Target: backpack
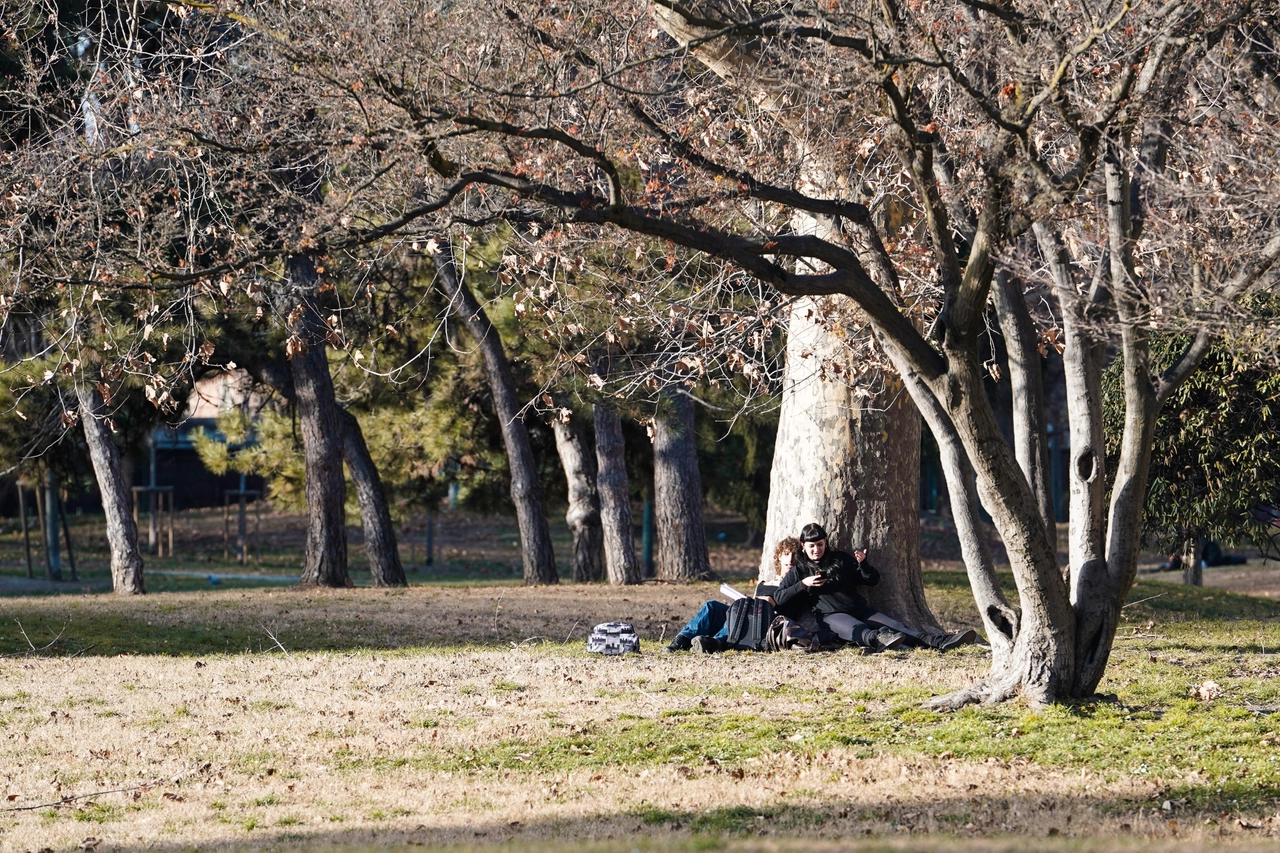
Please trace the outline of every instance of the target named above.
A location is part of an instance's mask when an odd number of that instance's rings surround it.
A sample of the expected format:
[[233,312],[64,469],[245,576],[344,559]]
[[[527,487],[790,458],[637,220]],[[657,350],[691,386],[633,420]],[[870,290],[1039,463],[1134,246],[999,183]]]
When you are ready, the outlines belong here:
[[726,633],[727,631],[726,646],[731,649],[765,651],[768,632],[775,615],[773,606],[766,600],[761,598],[743,598],[734,601],[730,606],[727,616]]
[[769,626],[765,641],[765,650],[773,652],[796,648],[806,651],[821,651],[822,647],[818,637],[812,634],[797,623],[781,615],[776,615]]
[[631,652],[639,653],[639,640],[631,623],[619,622],[610,622],[596,625],[587,641],[587,651],[608,655],[619,655]]

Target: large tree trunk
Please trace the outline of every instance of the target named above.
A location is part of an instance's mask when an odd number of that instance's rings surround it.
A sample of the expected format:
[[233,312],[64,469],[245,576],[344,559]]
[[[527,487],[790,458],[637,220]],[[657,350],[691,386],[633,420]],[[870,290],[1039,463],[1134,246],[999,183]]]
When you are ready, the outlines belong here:
[[920,418],[916,407],[895,376],[866,376],[867,383],[882,383],[881,392],[868,396],[831,371],[833,364],[843,366],[847,357],[844,343],[820,324],[821,307],[815,299],[799,299],[791,309],[781,407],[773,462],[761,570],[767,570],[775,545],[785,537],[797,535],[804,524],[817,521],[827,529],[831,545],[842,549],[865,548],[881,573],[881,584],[868,590],[871,605],[904,622],[925,629],[937,626],[925,599],[921,574],[919,539]]
[[711,576],[702,507],[703,498],[696,448],[694,401],[686,394],[677,392],[665,395],[670,411],[661,413],[655,420],[654,437],[654,508],[656,532],[655,568],[658,577],[665,580],[685,581]]
[[566,520],[573,538],[572,578],[577,583],[602,581],[605,576],[604,533],[601,524],[600,504],[596,483],[596,456],[580,421],[563,422],[558,419],[553,422],[557,450],[565,472],[568,488],[568,506]]
[[375,587],[408,586],[398,549],[398,544],[383,485],[364,438],[358,419],[348,411],[338,408],[338,416],[342,431],[343,456],[355,488],[360,509],[366,549],[373,583]]
[[616,411],[602,404],[595,404],[593,408],[598,475],[597,483],[601,504],[601,516],[606,564],[609,582],[614,585],[639,584],[642,579],[642,571],[635,552],[630,490],[625,458],[625,446],[620,417]]
[[80,405],[80,417],[99,489],[105,516],[113,589],[118,594],[144,594],[143,560],[138,547],[137,532],[130,510],[128,494],[121,471],[120,457],[105,420],[104,401],[96,387],[85,380],[76,388]]
[[328,328],[320,313],[314,260],[307,256],[295,256],[288,261],[293,298],[302,311],[296,336],[302,347],[293,351],[290,361],[305,462],[305,493],[308,512],[308,522],[303,568],[299,584],[333,587],[352,586],[348,573],[345,506],[346,486],[343,474],[342,437],[336,401],[326,353],[325,337]]
[[511,475],[511,497],[516,509],[520,534],[525,584],[555,584],[558,579],[541,484],[538,478],[536,464],[516,393],[515,381],[497,331],[459,274],[453,260],[451,246],[435,254],[440,280],[451,301],[451,309],[465,324],[480,348],[501,427]]

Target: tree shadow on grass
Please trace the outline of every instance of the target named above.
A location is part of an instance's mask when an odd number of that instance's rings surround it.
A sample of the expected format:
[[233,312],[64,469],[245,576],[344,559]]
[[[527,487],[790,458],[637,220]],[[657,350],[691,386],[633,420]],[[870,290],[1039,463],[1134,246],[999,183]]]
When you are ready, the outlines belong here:
[[[1149,849],[1155,840],[1161,850],[1206,850],[1229,838],[1236,850],[1275,848],[1264,844],[1280,827],[1277,818],[1253,814],[1213,812],[1119,798],[1030,794],[970,794],[943,790],[930,801],[842,801],[836,797],[806,805],[724,805],[704,809],[650,806],[631,807],[617,812],[529,820],[449,821],[432,826],[369,826],[308,832],[304,827],[256,824],[252,830],[228,829],[227,836],[202,838],[201,847],[225,850],[406,849],[427,846],[454,850],[559,851],[705,850],[813,849],[945,851],[1059,851]],[[189,842],[168,845],[151,841],[111,846],[118,850],[191,850]]]

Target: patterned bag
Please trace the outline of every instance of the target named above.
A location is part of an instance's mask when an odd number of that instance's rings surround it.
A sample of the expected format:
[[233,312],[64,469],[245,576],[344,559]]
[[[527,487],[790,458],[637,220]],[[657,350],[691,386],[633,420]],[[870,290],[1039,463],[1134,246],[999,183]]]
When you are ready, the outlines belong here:
[[596,625],[587,641],[587,651],[609,655],[619,655],[631,652],[639,653],[639,640],[631,623],[619,622],[610,622]]

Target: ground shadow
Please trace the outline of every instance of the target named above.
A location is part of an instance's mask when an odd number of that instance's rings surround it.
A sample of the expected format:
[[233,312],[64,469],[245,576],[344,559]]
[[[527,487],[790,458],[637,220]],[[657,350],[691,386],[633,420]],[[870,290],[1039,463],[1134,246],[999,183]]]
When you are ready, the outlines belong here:
[[[1202,850],[1229,839],[1235,849],[1248,849],[1252,840],[1262,847],[1280,828],[1277,818],[1258,814],[1197,810],[1178,805],[1111,797],[963,792],[941,791],[929,801],[887,798],[872,802],[830,798],[802,804],[759,806],[736,805],[702,809],[643,806],[619,811],[533,820],[445,821],[428,826],[375,826],[310,832],[301,827],[259,828],[249,832],[229,827],[226,836],[202,839],[201,850],[314,849],[363,850],[447,846],[453,849],[555,850],[605,851],[643,849],[711,850],[722,849],[770,849],[939,850],[1028,851],[1145,849],[1158,838],[1161,849]],[[109,826],[102,829],[99,850],[190,851],[191,844],[166,845],[153,839],[135,844],[112,842]]]

